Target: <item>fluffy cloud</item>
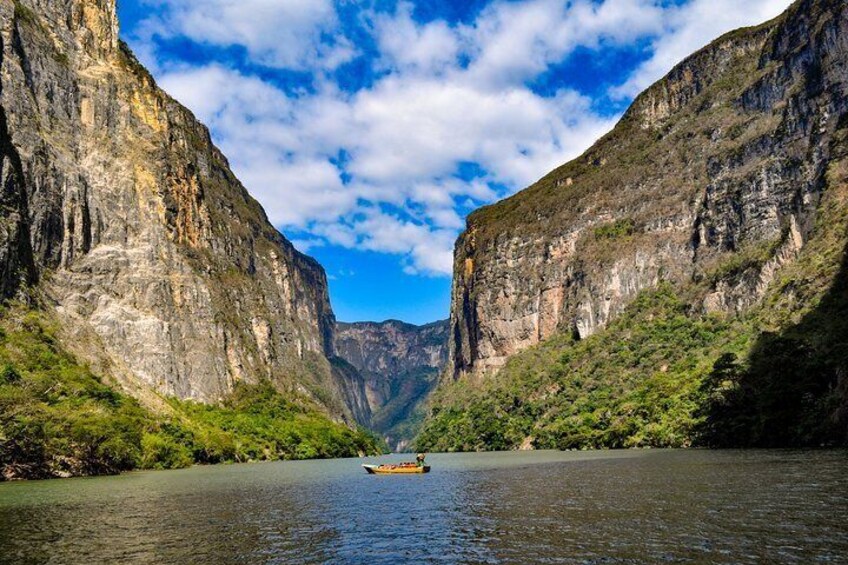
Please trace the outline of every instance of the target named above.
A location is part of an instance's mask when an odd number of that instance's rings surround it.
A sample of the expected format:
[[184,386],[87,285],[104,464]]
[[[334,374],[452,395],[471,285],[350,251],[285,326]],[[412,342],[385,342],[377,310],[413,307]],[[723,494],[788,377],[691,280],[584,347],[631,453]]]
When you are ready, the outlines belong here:
[[491,4],[474,24],[462,30],[472,51],[471,75],[475,81],[490,84],[494,87],[501,87],[526,81],[546,71],[550,65],[561,61],[578,46],[596,47],[600,42],[621,44],[661,31],[663,11],[655,0],[606,0],[600,3],[587,0],[564,2],[560,0],[531,0],[524,2],[498,2]]
[[[211,128],[239,177],[262,202],[274,224],[306,230],[318,239],[306,240],[312,248],[321,240],[338,245],[405,255],[409,261],[407,270],[433,274],[450,274],[452,244],[464,221],[456,211],[457,201],[490,202],[500,194],[491,185],[521,188],[577,152],[611,126],[609,121],[592,115],[588,99],[568,90],[546,99],[520,87],[502,91],[480,90],[465,80],[461,72],[446,83],[430,77],[408,78],[390,76],[369,89],[351,95],[330,87],[310,96],[291,98],[264,81],[217,65],[169,71],[160,77],[163,87],[194,110]],[[457,176],[461,163],[476,163],[486,174],[485,178],[464,179]],[[393,215],[372,215],[372,208],[387,204],[403,211]]]
[[443,20],[421,25],[414,21],[412,17],[413,6],[408,2],[401,3],[394,14],[375,14],[373,17],[375,33],[382,58],[377,62],[381,67],[404,72],[419,72],[432,75],[453,68],[461,51],[460,39],[455,30],[450,28]]
[[743,6],[729,0],[697,0],[678,6],[655,0],[539,0],[491,2],[471,23],[417,22],[411,4],[400,2],[389,11],[362,10],[357,25],[372,37],[378,53],[365,62],[374,79],[360,90],[346,90],[334,81],[331,70],[356,55],[330,0],[153,0],[164,9],[140,28],[137,44],[154,55],[157,38],[182,36],[202,44],[243,46],[255,64],[305,71],[313,78],[307,90],[290,93],[259,77],[251,66],[230,67],[214,62],[199,66],[182,66],[160,60],[159,78],[164,87],[208,124],[242,181],[263,204],[276,226],[297,230],[301,250],[327,244],[399,255],[407,273],[449,275],[453,243],[468,208],[487,203],[523,187],[580,152],[611,127],[615,118],[596,113],[594,101],[568,87],[542,94],[531,88],[533,80],[565,60],[577,47],[608,48],[649,40],[653,53],[612,95],[630,98],[689,53],[740,22],[755,23],[777,14],[790,0],[752,0]]
[[490,173],[492,180],[518,187],[533,181],[543,172],[583,148],[588,140],[602,132],[610,124],[591,114],[589,100],[570,91],[562,91],[552,98],[543,98],[522,87],[499,90],[479,89],[462,74],[444,79],[392,77],[383,80],[372,90],[360,92],[351,102],[358,138],[350,141],[353,158],[349,170],[358,177],[379,184],[395,183],[400,180],[419,181],[451,175],[459,162],[474,162]]
[[145,0],[148,5],[158,8],[159,14],[148,19],[140,31],[149,38],[155,35],[167,38],[181,36],[203,44],[225,47],[237,46],[245,48],[250,56],[263,65],[289,69],[334,68],[352,58],[356,51],[345,37],[337,32],[338,22],[333,0]]

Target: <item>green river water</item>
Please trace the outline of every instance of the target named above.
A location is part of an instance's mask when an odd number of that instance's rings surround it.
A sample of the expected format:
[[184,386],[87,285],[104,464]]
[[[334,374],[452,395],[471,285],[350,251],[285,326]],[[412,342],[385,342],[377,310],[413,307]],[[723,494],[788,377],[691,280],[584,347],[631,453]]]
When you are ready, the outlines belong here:
[[573,563],[848,563],[848,451],[753,451],[647,450],[596,452],[526,452],[430,455],[431,474],[414,476],[371,476],[360,467],[363,462],[396,461],[404,457],[268,463],[194,468],[178,471],[132,473],[114,477],[0,484],[0,563],[115,563]]

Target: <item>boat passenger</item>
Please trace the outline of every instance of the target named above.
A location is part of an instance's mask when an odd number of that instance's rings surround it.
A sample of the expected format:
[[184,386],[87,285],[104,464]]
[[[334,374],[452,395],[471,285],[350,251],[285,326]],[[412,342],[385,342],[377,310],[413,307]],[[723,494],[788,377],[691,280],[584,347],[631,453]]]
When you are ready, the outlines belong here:
[[423,467],[425,463],[425,454],[421,453],[419,453],[416,458],[416,463],[418,467]]

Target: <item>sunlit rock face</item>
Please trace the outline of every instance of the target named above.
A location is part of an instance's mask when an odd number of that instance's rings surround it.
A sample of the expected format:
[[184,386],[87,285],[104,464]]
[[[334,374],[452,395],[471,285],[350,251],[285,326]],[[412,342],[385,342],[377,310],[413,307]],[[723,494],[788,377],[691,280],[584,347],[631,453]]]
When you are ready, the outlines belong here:
[[269,223],[263,210],[230,171],[226,158],[211,142],[208,130],[186,109],[164,93],[119,39],[114,0],[0,0],[0,143],[2,183],[0,230],[0,290],[4,297],[20,296],[21,289],[36,281],[40,298],[57,312],[68,344],[83,358],[108,372],[129,388],[212,402],[226,394],[237,381],[272,380],[282,390],[298,391],[317,400],[337,417],[351,417],[344,386],[329,364],[335,320],[329,304],[325,272],[316,261],[300,253]]
[[759,302],[767,286],[808,242],[822,194],[824,174],[848,111],[848,4],[834,0],[802,0],[774,22],[728,34],[690,57],[636,99],[616,128],[575,161],[567,163],[517,195],[472,213],[456,246],[451,310],[449,375],[478,380],[497,371],[511,355],[563,331],[585,339],[622,312],[640,291],[668,280],[702,290],[692,307],[709,311],[742,312]]
[[[384,435],[393,449],[402,450],[408,446],[418,429],[416,422],[423,418],[424,403],[438,382],[439,375],[446,365],[448,353],[448,320],[418,326],[394,320],[382,322],[338,323],[335,336],[336,354],[354,369],[363,381],[367,404],[371,414],[368,426]],[[352,383],[357,378],[348,378]]]

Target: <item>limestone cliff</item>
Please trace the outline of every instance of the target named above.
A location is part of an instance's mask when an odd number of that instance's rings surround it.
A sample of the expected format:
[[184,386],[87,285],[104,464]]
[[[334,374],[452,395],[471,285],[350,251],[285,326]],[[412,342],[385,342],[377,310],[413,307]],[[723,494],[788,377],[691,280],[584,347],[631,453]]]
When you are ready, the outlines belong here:
[[226,159],[212,143],[207,129],[186,109],[163,92],[118,37],[115,0],[0,0],[0,150],[2,182],[0,230],[0,292],[4,298],[26,295],[30,285],[37,283],[37,294],[59,315],[66,343],[75,353],[134,391],[153,390],[161,394],[212,402],[228,393],[236,382],[269,379],[281,390],[299,391],[323,404],[335,417],[350,416],[344,387],[329,365],[335,320],[329,304],[325,273],[318,263],[300,253],[269,223],[264,212],[231,172]]
[[356,374],[361,376],[370,413],[369,425],[375,431],[384,435],[393,450],[404,450],[417,431],[423,416],[423,404],[437,383],[439,375],[447,362],[448,324],[446,320],[420,326],[390,320],[381,323],[367,322],[337,324],[335,339],[336,354],[354,371],[347,382],[357,382]]
[[685,60],[636,99],[615,129],[577,159],[552,172],[521,193],[472,214],[456,246],[450,327],[450,371],[457,379],[469,374],[479,380],[501,367],[510,356],[559,333],[583,339],[609,324],[643,289],[655,288],[662,281],[697,287],[692,308],[707,312],[741,313],[758,303],[769,285],[809,242],[826,186],[824,175],[842,132],[848,125],[848,5],[838,0],[802,0],[782,16],[759,27],[732,32]]

